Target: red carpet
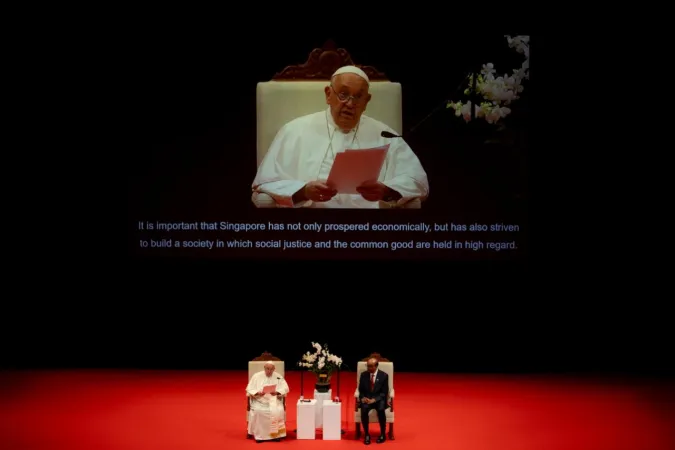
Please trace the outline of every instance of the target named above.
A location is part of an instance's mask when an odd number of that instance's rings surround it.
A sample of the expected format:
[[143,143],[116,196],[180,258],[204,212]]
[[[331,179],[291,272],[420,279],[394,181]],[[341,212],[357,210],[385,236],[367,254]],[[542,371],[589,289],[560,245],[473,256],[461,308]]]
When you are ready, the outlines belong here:
[[[537,377],[457,376],[442,374],[396,373],[396,411],[395,440],[379,445],[373,442],[371,448],[489,450],[671,450],[675,447],[672,385],[574,380],[570,378]],[[258,447],[254,441],[246,439],[244,388],[247,380],[246,372],[143,372],[81,371],[77,372],[22,372],[0,374],[0,447],[9,450],[231,450]],[[298,441],[292,431],[284,442],[259,444],[267,447],[322,448],[363,448],[363,442],[354,440],[353,399],[356,375],[352,373],[342,373],[341,394],[349,403],[343,407],[346,433],[342,441]],[[288,430],[294,430],[300,377],[298,372],[286,375],[292,390],[288,402]],[[305,375],[305,396],[311,396],[313,389],[311,377]]]

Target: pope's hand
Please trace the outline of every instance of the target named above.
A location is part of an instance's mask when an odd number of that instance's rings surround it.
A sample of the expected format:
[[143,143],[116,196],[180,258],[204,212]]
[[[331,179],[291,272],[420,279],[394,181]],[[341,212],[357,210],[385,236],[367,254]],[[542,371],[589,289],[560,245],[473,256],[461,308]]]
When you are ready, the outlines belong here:
[[388,194],[390,189],[385,185],[380,182],[376,181],[370,181],[362,183],[356,190],[365,199],[369,201],[377,201],[381,200]]
[[333,189],[326,184],[320,181],[310,181],[305,185],[304,190],[304,194],[307,199],[318,202],[324,202],[329,200],[334,197],[338,192],[334,189]]

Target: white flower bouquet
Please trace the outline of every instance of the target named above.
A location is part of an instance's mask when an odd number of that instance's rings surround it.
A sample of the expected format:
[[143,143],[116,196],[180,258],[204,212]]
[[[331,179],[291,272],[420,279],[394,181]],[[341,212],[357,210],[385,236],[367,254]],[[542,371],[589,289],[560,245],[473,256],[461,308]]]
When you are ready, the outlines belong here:
[[298,366],[306,368],[311,372],[315,373],[319,379],[329,379],[333,371],[341,367],[342,365],[342,358],[330,353],[326,344],[322,346],[318,343],[312,342],[313,352],[308,352],[303,355],[301,361],[298,362]]
[[[481,71],[476,80],[476,97],[480,99],[475,108],[475,117],[484,119],[491,124],[495,124],[512,112],[509,105],[519,98],[519,94],[523,92],[523,81],[529,78],[529,36],[519,36],[513,37],[506,35],[509,47],[524,55],[525,59],[520,68],[514,69],[512,74],[495,77],[496,72],[493,63],[484,64]],[[472,118],[472,103],[469,99],[466,103],[459,101],[451,101],[447,102],[447,108],[454,108],[456,117],[462,117],[468,123]],[[469,75],[469,87],[464,91],[465,95],[470,95],[473,88],[473,75]]]

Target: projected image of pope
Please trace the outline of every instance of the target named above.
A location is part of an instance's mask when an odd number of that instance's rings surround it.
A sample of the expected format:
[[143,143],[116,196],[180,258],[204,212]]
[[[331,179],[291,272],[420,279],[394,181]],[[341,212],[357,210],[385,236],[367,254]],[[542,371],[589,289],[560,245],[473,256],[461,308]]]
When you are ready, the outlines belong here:
[[[425,199],[430,192],[426,173],[416,155],[402,138],[388,139],[381,136],[382,131],[395,132],[389,126],[364,114],[371,98],[369,77],[359,68],[354,66],[346,66],[337,70],[324,90],[327,106],[325,110],[297,118],[284,125],[277,134],[259,168],[252,185],[253,191],[266,194],[273,198],[278,207],[341,208],[380,208],[382,203],[401,206],[415,199]],[[365,181],[357,188],[358,194],[341,194],[326,183],[337,154],[348,149],[364,149],[384,146],[390,145],[378,179]]]

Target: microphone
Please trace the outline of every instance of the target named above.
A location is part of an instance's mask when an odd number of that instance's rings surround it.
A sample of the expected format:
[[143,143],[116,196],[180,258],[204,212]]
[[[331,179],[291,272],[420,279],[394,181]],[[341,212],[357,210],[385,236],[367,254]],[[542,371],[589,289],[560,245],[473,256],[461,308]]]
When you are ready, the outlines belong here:
[[389,132],[387,131],[382,131],[381,133],[381,137],[390,138],[397,138],[402,137],[401,135],[397,135]]
[[[278,385],[279,381],[283,378],[279,376],[275,377],[277,378],[277,387],[278,389]],[[279,395],[278,393],[277,391],[277,395]]]

